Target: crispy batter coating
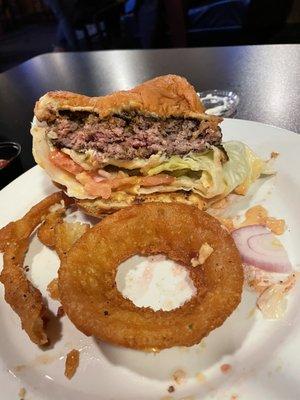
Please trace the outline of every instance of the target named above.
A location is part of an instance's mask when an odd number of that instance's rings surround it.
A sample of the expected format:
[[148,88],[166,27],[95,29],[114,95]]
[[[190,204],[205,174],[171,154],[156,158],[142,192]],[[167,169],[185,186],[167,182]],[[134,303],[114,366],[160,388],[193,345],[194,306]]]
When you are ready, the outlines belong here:
[[60,191],[49,196],[37,204],[22,218],[15,222],[10,223],[0,231],[0,249],[5,251],[3,268],[0,279],[4,286],[5,290],[5,300],[13,309],[21,319],[22,327],[26,332],[31,340],[38,345],[43,345],[47,343],[48,339],[44,327],[47,312],[47,308],[44,302],[40,291],[33,286],[26,276],[23,267],[24,258],[29,246],[29,239],[31,234],[47,213],[50,207],[64,199],[64,194]]
[[[50,213],[46,216],[44,221],[39,228],[37,234],[40,241],[45,245],[55,250],[57,253],[60,259],[62,259],[71,247],[90,227],[89,225],[78,222],[66,222],[62,220],[66,210],[63,208]],[[47,286],[47,290],[50,296],[54,300],[59,300],[58,279],[54,278]]]
[[26,252],[27,252],[29,244],[29,239],[25,238],[20,241],[10,243],[7,248],[4,254],[4,266],[1,275],[1,281],[5,288],[5,300],[13,309],[21,319],[22,327],[26,332],[32,341],[38,345],[42,345],[47,344],[48,340],[47,335],[44,329],[44,324],[46,319],[47,309],[39,290],[35,288],[27,278],[22,267]]
[[10,222],[9,224],[4,227],[0,230],[0,252],[3,254],[10,241],[12,236],[13,226],[14,228],[14,222]]
[[[221,325],[239,304],[241,297],[243,282],[243,271],[240,257],[232,238],[227,231],[223,229],[217,220],[194,207],[182,204],[149,203],[130,207],[107,217],[82,236],[70,250],[62,262],[59,271],[59,293],[64,310],[76,327],[87,335],[92,335],[101,340],[132,348],[144,350],[151,348],[161,349],[176,346],[190,346],[197,343],[211,331]],[[154,311],[150,308],[139,308],[117,290],[115,279],[118,265],[135,254],[144,255],[163,254],[186,267],[197,290],[197,294],[182,306],[170,311]],[[190,261],[196,256],[203,243],[209,243],[214,251],[203,264],[196,268],[192,267]]]
[[82,223],[78,222],[69,222],[63,221],[63,214],[58,212],[53,212],[55,213],[50,213],[46,216],[45,220],[38,230],[38,237],[41,242],[45,245],[55,250],[57,253],[60,259],[64,256],[74,243],[90,228],[89,224]]
[[59,300],[58,282],[58,278],[54,278],[47,286],[47,290],[50,296],[53,300]]
[[37,235],[40,241],[45,245],[51,248],[55,247],[56,240],[55,235],[55,227],[59,224],[63,222],[63,218],[65,211],[65,209],[60,209],[54,212],[50,212],[45,218],[44,221],[40,226],[37,231]]
[[58,255],[61,261],[76,241],[90,228],[89,224],[86,224],[78,222],[65,222],[58,224],[55,228],[55,244],[54,248]]
[[14,222],[11,222],[0,230],[0,252],[4,252],[6,248],[11,241],[21,240],[23,238],[29,237],[31,233],[39,224],[42,220],[44,216],[48,213],[49,208],[55,204],[59,203],[63,200],[69,203],[74,200],[68,198],[63,192],[56,192],[47,197],[37,204],[32,207],[29,212],[25,214],[22,218]]

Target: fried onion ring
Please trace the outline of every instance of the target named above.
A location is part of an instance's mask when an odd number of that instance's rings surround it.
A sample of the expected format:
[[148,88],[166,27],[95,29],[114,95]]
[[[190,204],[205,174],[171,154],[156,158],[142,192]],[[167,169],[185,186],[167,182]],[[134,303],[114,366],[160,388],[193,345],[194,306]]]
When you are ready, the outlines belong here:
[[[63,219],[66,209],[62,208],[50,213],[45,217],[43,222],[38,229],[37,234],[40,241],[46,246],[56,251],[57,254],[61,260],[67,252],[78,239],[90,228],[89,224],[86,224],[78,222],[65,222]],[[47,286],[47,290],[50,296],[54,300],[59,300],[58,283],[58,279],[54,278]]]
[[39,228],[37,234],[40,241],[45,245],[55,250],[58,255],[60,259],[62,259],[75,242],[90,228],[89,224],[78,222],[67,222],[63,220],[63,212],[59,211],[56,211],[47,215],[43,223]]
[[8,225],[0,230],[0,249],[5,252],[3,257],[4,262],[0,280],[3,284],[5,289],[5,300],[13,309],[21,319],[22,327],[26,332],[31,340],[38,345],[44,345],[48,343],[48,338],[44,326],[46,320],[47,308],[44,302],[40,291],[33,286],[26,276],[23,267],[24,258],[29,246],[30,240],[30,236],[48,212],[50,207],[60,202],[65,199],[65,195],[61,192],[56,192],[35,205],[25,216],[17,221],[9,223]]
[[[224,230],[216,219],[192,206],[181,204],[148,203],[127,208],[107,217],[82,236],[70,250],[62,262],[59,271],[59,294],[65,312],[77,328],[87,335],[92,335],[101,340],[136,349],[147,350],[151,348],[163,349],[174,346],[190,346],[197,343],[211,331],[221,325],[239,304],[241,297],[243,282],[243,271],[240,256],[231,236]],[[136,254],[143,255],[164,254],[171,259],[185,266],[188,270],[198,293],[180,307],[170,311],[154,311],[150,308],[139,308],[117,290],[115,279],[118,265]],[[199,250],[204,243],[208,243],[214,250],[203,264],[196,267],[191,267],[191,259],[197,256]]]

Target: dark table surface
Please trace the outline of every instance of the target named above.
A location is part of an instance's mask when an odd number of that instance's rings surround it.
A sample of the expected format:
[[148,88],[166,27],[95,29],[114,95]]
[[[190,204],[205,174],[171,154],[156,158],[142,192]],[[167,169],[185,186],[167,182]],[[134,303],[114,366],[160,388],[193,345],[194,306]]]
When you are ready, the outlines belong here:
[[35,101],[47,91],[60,89],[77,92],[92,96],[103,95],[112,91],[130,88],[143,81],[156,76],[171,73],[184,76],[195,86],[196,90],[221,89],[233,90],[240,95],[240,103],[236,117],[239,118],[263,122],[294,131],[300,132],[300,45],[265,45],[261,46],[248,46],[147,50],[126,50],[45,54],[34,58],[0,75],[0,140],[14,140],[22,145],[21,161],[23,172],[35,165],[31,153],[31,137],[29,132]]

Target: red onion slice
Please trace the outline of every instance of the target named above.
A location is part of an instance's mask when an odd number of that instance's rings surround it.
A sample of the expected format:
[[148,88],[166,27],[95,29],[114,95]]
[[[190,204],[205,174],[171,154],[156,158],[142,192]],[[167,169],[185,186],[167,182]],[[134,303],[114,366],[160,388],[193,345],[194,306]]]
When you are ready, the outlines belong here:
[[291,272],[292,266],[289,260],[287,252],[275,235],[263,226],[261,225],[253,225],[249,226],[243,227],[232,232],[232,236],[244,262],[269,272],[286,273]]

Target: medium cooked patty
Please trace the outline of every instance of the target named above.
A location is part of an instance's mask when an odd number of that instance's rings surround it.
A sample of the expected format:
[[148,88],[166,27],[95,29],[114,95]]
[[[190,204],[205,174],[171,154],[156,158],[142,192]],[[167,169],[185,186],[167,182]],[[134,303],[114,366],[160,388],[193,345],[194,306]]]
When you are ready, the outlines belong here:
[[203,152],[212,145],[218,146],[223,138],[217,121],[208,121],[189,118],[173,118],[159,119],[154,117],[132,114],[115,115],[104,119],[95,114],[87,112],[78,112],[62,111],[56,120],[49,125],[48,133],[54,145],[59,148],[67,148],[82,152],[89,150],[96,150],[100,160],[109,158],[120,159],[149,158],[152,154],[162,153],[168,156],[175,155],[184,155],[190,152]]

